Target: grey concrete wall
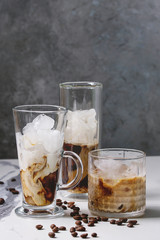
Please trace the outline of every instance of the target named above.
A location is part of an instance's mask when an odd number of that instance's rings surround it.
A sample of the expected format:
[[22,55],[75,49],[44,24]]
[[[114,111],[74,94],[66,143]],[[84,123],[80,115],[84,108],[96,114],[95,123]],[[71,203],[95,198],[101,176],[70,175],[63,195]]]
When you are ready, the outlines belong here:
[[0,0],[0,7],[0,128],[0,158],[16,158],[16,150],[11,107],[22,104],[41,103],[59,104],[59,94],[58,83],[65,81],[100,81],[104,84],[103,99],[103,130],[102,147],[128,147],[141,149],[152,155],[160,154],[160,31],[160,0],[154,0],[133,1],[127,0],[55,0]]

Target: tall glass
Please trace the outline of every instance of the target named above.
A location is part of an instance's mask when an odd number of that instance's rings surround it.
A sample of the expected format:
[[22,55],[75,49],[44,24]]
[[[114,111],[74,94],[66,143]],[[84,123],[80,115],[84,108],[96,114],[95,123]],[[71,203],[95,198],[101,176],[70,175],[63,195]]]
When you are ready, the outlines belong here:
[[[82,179],[76,187],[71,190],[62,193],[65,197],[78,198],[83,198],[87,196],[88,188],[88,153],[92,150],[96,149],[100,146],[101,124],[101,106],[102,88],[102,84],[97,82],[66,82],[60,84],[60,105],[66,107],[68,111],[67,116],[67,123],[64,134],[64,150],[70,150],[78,154],[82,160],[83,166],[83,174]],[[76,166],[74,162],[70,158],[66,158],[63,162],[62,177],[63,175],[63,183],[69,183],[74,177],[76,173]]]
[[[51,105],[24,105],[15,107],[13,111],[15,126],[16,138],[18,155],[23,196],[22,206],[15,209],[17,215],[25,217],[55,217],[63,214],[63,209],[57,206],[55,201],[57,190],[64,190],[72,188],[78,184],[82,177],[83,167],[82,163],[78,155],[70,151],[63,151],[64,136],[64,132],[66,121],[66,109],[63,107]],[[77,171],[75,177],[71,183],[60,185],[59,177],[61,161],[65,159],[69,157],[73,160],[77,167]]]

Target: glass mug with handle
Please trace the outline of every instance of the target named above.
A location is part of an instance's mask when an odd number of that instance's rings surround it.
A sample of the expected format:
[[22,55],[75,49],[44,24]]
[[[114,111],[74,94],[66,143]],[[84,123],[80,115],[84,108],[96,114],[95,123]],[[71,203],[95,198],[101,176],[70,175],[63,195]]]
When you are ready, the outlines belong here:
[[[23,196],[22,206],[15,209],[16,214],[20,216],[41,217],[55,217],[63,214],[63,210],[56,205],[55,197],[56,197],[57,190],[67,190],[76,186],[81,180],[83,172],[83,166],[81,160],[78,155],[70,151],[63,151],[64,132],[66,121],[66,115],[67,111],[64,107],[52,105],[24,105],[13,108],[13,114],[14,118],[16,139],[21,181]],[[77,172],[73,181],[68,184],[60,184],[59,177],[61,170],[61,161],[69,157],[75,162],[77,168]]]

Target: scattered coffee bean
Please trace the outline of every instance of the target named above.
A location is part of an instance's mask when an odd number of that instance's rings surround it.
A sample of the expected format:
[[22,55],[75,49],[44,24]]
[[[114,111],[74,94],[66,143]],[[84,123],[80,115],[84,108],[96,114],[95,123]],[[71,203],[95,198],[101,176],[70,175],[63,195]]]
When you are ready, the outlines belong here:
[[64,209],[62,210],[67,210],[67,207],[64,205],[60,206]]
[[97,221],[103,221],[100,219],[102,218],[98,216],[97,219]]
[[89,217],[89,221],[91,221],[95,223],[97,223],[97,221],[98,223],[97,218],[93,217]]
[[135,225],[137,224],[137,220],[130,220],[127,222],[132,224]]
[[110,219],[110,224],[115,224],[116,222],[115,218],[114,220],[113,218],[111,221]]
[[73,227],[71,227],[70,230],[70,232],[75,232],[75,228]]
[[55,227],[51,230],[55,233],[57,233],[59,230],[59,228],[57,227]]
[[78,220],[74,223],[77,225],[82,225],[82,222],[79,220]]
[[80,226],[75,229],[78,231],[85,231],[86,230],[85,227],[81,226]]
[[124,223],[126,223],[128,219],[126,218],[122,218],[118,219],[120,220]]
[[83,214],[85,213],[81,214],[81,217],[84,218],[88,218],[88,214]]
[[50,227],[52,229],[57,226],[55,224],[51,224]]
[[56,199],[56,202],[62,202],[62,200],[60,199]]
[[91,236],[93,237],[97,237],[97,233],[92,233]]
[[75,205],[71,205],[70,208],[70,209],[74,209],[75,207]]
[[85,223],[88,223],[88,219],[83,219],[81,220]]
[[62,202],[65,204],[67,204],[67,201]]
[[72,217],[76,220],[82,220],[82,219],[80,215],[76,215]]
[[75,206],[73,209],[74,210],[80,211],[80,208]]
[[41,230],[43,227],[43,225],[39,224],[35,226],[37,227],[36,228],[39,230]]
[[5,202],[6,201],[2,198],[0,198],[0,205],[4,204]]
[[62,206],[62,202],[58,202],[60,201],[56,202],[57,207],[58,206]]
[[54,238],[55,237],[55,233],[53,232],[49,232],[48,235],[50,238]]
[[87,238],[88,234],[87,233],[85,234],[80,235],[81,238]]
[[5,183],[2,181],[0,181],[0,184],[3,185]]
[[120,226],[121,224],[122,226],[123,221],[121,220],[117,220],[115,223]]
[[104,221],[108,221],[108,218],[106,217],[101,217],[101,220]]
[[135,226],[131,223],[128,223],[127,226],[128,227],[132,228],[133,227]]
[[70,215],[72,217],[77,215],[77,213],[73,212],[71,212]]
[[77,232],[73,232],[70,234],[74,237],[77,237],[78,233],[77,235]]
[[19,191],[14,188],[9,188],[8,190],[13,194],[19,194]]
[[61,226],[60,225],[59,230],[65,231],[66,229],[66,227],[65,226]]
[[91,220],[88,224],[89,227],[94,226],[94,222],[92,221]]
[[11,181],[14,182],[17,180],[14,178],[12,178]]

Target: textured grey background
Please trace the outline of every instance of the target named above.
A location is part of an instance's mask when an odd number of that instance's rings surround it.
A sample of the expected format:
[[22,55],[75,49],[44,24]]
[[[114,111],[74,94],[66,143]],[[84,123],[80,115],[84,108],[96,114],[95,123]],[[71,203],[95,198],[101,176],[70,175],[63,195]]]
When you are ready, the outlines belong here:
[[103,96],[103,130],[102,147],[124,147],[137,148],[145,151],[149,154],[155,155],[160,154],[160,0],[154,0],[122,0],[38,0],[0,0],[0,7],[0,158],[16,158],[16,151],[11,107],[22,104],[37,103],[59,104],[59,91],[58,86],[61,81],[101,81],[104,87]]

